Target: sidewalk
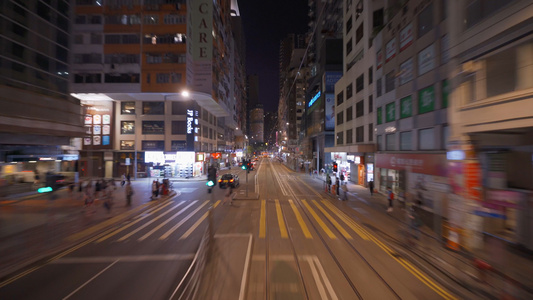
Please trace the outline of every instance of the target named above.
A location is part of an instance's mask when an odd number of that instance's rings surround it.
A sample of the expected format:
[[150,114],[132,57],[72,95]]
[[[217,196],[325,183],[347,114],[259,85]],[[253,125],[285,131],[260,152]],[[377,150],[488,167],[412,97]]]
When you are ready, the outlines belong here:
[[[480,261],[487,262],[491,269],[488,272],[500,279],[499,286],[490,286],[493,282],[488,283],[485,287],[497,289],[515,290],[516,294],[524,295],[525,291],[529,292],[529,296],[533,295],[533,257],[527,254],[515,250],[516,246],[510,242],[490,238],[486,238],[483,248],[469,252],[463,249],[456,251],[448,250],[445,246],[443,239],[436,234],[429,226],[425,225],[420,228],[423,237],[420,241],[421,246],[432,251],[421,253],[433,262],[437,263],[441,262],[441,267],[449,271],[450,267],[461,265],[461,261],[470,261],[474,274],[469,274],[476,276],[480,273],[476,268],[476,263]],[[368,188],[348,182],[348,201],[361,201],[373,208],[375,212],[383,214],[396,221],[398,225],[397,228],[408,228],[408,218],[406,210],[400,207],[400,201],[394,200],[394,211],[387,213],[388,202],[386,196],[379,193],[375,193],[371,197]],[[325,183],[325,176],[316,175],[314,176],[307,174],[306,176],[322,183]],[[452,270],[453,273],[459,271],[466,273],[466,270]],[[434,254],[438,257],[428,257]],[[520,297],[515,299],[524,299]]]
[[[114,192],[114,202],[110,212],[103,206],[103,202],[97,200],[93,206],[85,207],[81,194],[75,191],[71,197],[67,188],[55,192],[56,199],[51,200],[48,194],[33,193],[29,195],[19,196],[13,195],[8,199],[0,199],[0,280],[7,275],[65,248],[86,239],[102,230],[127,219],[161,200],[150,201],[151,189],[151,179],[140,179],[131,183],[135,193],[132,198],[132,205],[126,207],[125,192],[119,181]],[[162,198],[171,197],[176,194],[174,191],[171,195]]]

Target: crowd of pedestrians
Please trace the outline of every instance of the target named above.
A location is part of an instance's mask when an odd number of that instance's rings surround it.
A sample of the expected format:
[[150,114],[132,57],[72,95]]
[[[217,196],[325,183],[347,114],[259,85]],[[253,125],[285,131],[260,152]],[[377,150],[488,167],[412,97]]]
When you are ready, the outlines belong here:
[[[76,184],[72,183],[69,187],[69,195],[73,198],[76,191],[78,193],[77,198],[84,201],[84,207],[87,208],[92,206],[97,202],[101,201],[105,209],[110,213],[114,203],[114,196],[115,192],[118,188],[116,181],[113,179],[103,179],[91,180],[83,180]],[[134,193],[129,176],[123,175],[121,185],[124,189],[126,202],[125,206],[131,206],[131,199]]]

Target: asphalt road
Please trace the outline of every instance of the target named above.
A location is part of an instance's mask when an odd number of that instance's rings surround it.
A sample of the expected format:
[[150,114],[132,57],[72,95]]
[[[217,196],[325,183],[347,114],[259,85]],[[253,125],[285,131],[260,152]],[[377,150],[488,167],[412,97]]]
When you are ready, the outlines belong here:
[[[181,191],[179,196],[156,203],[144,212],[60,253],[54,257],[14,278],[0,288],[0,299],[168,299],[190,265],[208,223],[207,212],[213,206],[213,226],[219,239],[226,238],[225,249],[232,249],[231,237],[238,235],[249,235],[253,242],[246,256],[237,251],[218,251],[216,255],[225,255],[226,264],[210,282],[204,282],[197,299],[456,299],[463,298],[476,299],[475,295],[460,287],[456,282],[421,271],[413,262],[405,257],[376,231],[395,231],[397,224],[380,211],[376,211],[362,201],[343,202],[322,192],[322,183],[300,173],[295,173],[275,161],[263,159],[256,170],[249,173],[247,184],[245,171],[236,168],[228,171],[239,175],[241,184],[235,191],[237,200],[231,205],[221,205],[225,191],[215,186],[212,194],[208,194],[205,182],[174,183],[174,189]],[[246,199],[246,189],[251,193],[259,192],[259,199]],[[242,272],[233,272],[231,265],[242,267]]]

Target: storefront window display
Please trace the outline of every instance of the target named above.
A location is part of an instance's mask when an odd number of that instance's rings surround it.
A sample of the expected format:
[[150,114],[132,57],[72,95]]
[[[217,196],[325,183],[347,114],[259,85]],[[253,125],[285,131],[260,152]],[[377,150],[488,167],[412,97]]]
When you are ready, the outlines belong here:
[[150,176],[157,177],[179,177],[188,178],[202,175],[203,169],[202,162],[196,162],[195,152],[191,152],[187,151],[166,153],[159,151],[147,151],[145,154],[146,163],[150,163],[149,172]]

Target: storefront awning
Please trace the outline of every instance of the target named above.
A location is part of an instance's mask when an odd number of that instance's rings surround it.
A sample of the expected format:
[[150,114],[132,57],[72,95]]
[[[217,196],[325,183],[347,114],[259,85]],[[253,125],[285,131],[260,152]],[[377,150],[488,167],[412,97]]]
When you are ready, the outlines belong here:
[[375,144],[359,144],[357,145],[338,146],[334,147],[326,147],[325,150],[326,153],[332,152],[336,152],[357,153],[372,153],[376,151],[376,147]]

